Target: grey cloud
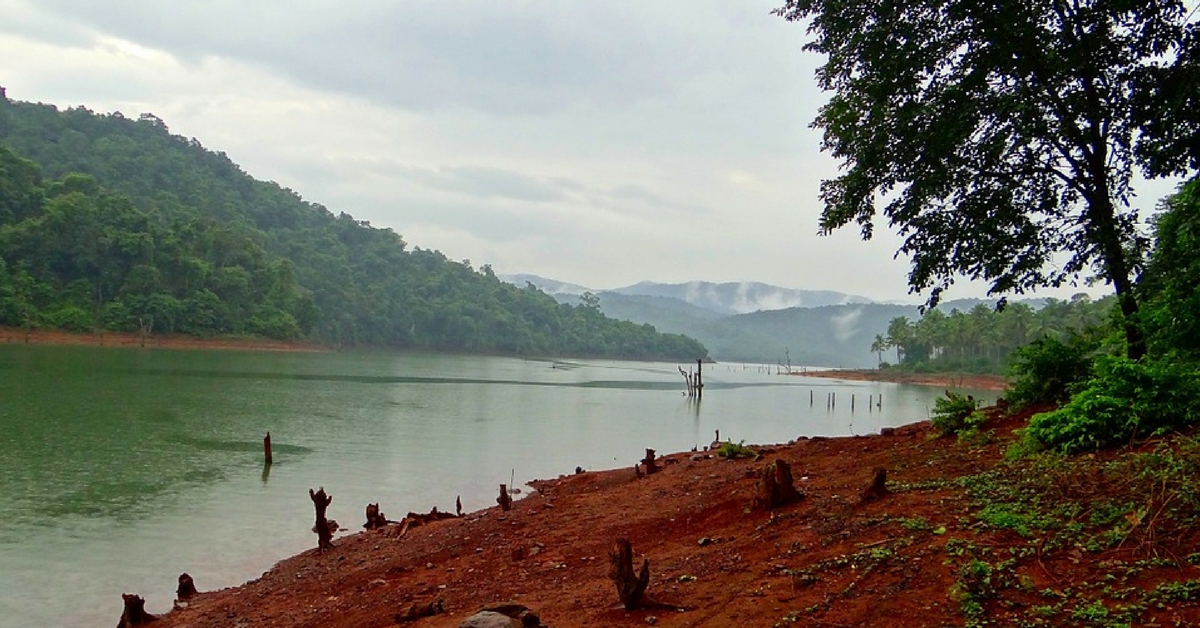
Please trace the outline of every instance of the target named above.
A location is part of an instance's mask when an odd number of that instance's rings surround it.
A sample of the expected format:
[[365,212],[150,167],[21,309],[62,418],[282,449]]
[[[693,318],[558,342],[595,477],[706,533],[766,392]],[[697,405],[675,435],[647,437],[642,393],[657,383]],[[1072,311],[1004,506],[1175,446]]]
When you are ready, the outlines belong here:
[[481,198],[501,198],[534,203],[547,203],[567,200],[568,196],[559,183],[530,176],[514,171],[500,168],[480,166],[431,167],[385,162],[360,162],[355,159],[355,163],[361,163],[385,176],[394,175],[426,188]]
[[353,92],[366,99],[414,109],[461,107],[496,113],[542,113],[582,104],[620,102],[658,97],[669,92],[693,62],[669,49],[685,38],[645,32],[632,5],[600,3],[537,2],[524,4],[418,2],[299,5],[292,2],[120,3],[73,0],[45,0],[38,5],[56,11],[65,23],[82,23],[99,31],[170,52],[183,59],[197,61],[207,56],[222,56],[269,67],[317,89]]

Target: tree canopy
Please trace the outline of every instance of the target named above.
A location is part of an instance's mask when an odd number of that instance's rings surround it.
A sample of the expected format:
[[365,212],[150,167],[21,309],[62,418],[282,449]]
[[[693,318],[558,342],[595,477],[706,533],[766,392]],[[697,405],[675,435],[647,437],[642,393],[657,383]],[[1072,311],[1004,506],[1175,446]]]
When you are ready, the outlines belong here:
[[0,89],[0,325],[64,329],[251,336],[353,346],[365,345],[483,353],[689,360],[708,357],[703,344],[679,334],[661,334],[651,326],[606,318],[592,303],[562,304],[534,288],[504,284],[486,265],[479,269],[432,251],[409,247],[400,235],[306,201],[289,189],[253,179],[222,153],[206,150],[199,142],[171,134],[162,120],[147,113],[134,120],[117,113],[100,116],[86,109],[7,101]]
[[928,291],[931,305],[958,275],[989,282],[991,294],[1021,293],[1034,288],[1072,283],[1089,273],[1112,285],[1124,316],[1129,356],[1145,354],[1144,336],[1136,323],[1138,302],[1133,283],[1145,240],[1139,233],[1137,212],[1130,207],[1132,177],[1136,170],[1149,177],[1185,175],[1200,166],[1200,33],[1180,0],[1129,2],[1125,0],[927,0],[912,2],[789,0],[777,12],[790,21],[807,21],[812,40],[805,49],[828,56],[816,75],[821,88],[833,93],[813,124],[824,131],[823,148],[842,162],[842,174],[821,184],[821,230],[826,232],[854,223],[870,239],[879,204],[887,221],[906,238],[899,251],[912,259],[908,282],[914,291]]

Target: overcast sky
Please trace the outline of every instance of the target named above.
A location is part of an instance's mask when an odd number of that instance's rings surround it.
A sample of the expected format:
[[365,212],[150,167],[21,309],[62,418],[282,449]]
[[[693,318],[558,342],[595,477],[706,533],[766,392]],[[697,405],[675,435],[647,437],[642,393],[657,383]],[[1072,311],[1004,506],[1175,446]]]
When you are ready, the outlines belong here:
[[[878,299],[917,300],[904,285],[908,261],[892,259],[900,240],[883,228],[866,244],[852,227],[825,238],[817,235],[819,181],[836,173],[836,162],[819,151],[820,135],[808,126],[824,99],[812,75],[821,58],[802,52],[805,29],[769,14],[779,0],[657,0],[653,2],[514,1],[504,2],[391,1],[325,2],[210,0],[204,2],[61,0],[0,0],[0,81],[12,99],[159,116],[177,133],[224,152],[254,177],[277,182],[328,208],[397,231],[412,246],[442,250],[449,258],[491,264],[497,273],[530,273],[604,290],[643,281],[758,281],[796,288],[837,290]],[[1146,187],[1137,203],[1146,213],[1171,186]],[[964,285],[950,296],[983,296],[983,287]]]

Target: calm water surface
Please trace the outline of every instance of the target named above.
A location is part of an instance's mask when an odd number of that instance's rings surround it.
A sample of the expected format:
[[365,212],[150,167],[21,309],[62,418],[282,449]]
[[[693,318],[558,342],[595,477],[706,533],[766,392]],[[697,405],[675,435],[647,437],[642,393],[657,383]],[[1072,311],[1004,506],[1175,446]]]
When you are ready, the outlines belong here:
[[[293,354],[2,345],[0,349],[0,538],[0,626],[95,626],[115,623],[121,612],[121,592],[138,592],[153,613],[169,609],[178,573],[188,571],[202,591],[234,585],[260,575],[279,559],[314,546],[308,489],[323,485],[334,498],[328,516],[357,531],[366,502],[377,502],[395,519],[408,511],[451,510],[460,494],[465,511],[492,506],[498,484],[560,475],[575,470],[632,466],[648,446],[664,453],[704,446],[720,428],[722,437],[749,443],[779,443],[799,436],[860,434],[925,419],[940,389],[780,376],[751,365],[705,365],[706,395],[700,404],[685,397],[677,365],[596,361],[530,361],[508,358],[386,353]],[[275,464],[264,470],[261,438],[271,431]],[[866,398],[883,394],[883,411],[867,411]],[[836,409],[826,407],[829,392],[838,393]]]

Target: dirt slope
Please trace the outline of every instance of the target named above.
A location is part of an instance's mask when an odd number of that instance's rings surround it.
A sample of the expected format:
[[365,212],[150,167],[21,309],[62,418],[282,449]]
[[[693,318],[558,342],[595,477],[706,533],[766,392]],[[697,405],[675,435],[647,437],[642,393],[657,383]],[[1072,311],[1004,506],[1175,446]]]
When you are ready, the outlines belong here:
[[[889,436],[801,440],[789,445],[759,448],[759,460],[724,460],[705,452],[668,455],[660,472],[639,480],[631,469],[584,473],[536,483],[538,490],[503,513],[498,507],[413,529],[396,539],[396,527],[341,537],[332,551],[295,555],[243,587],[203,594],[154,625],[162,627],[336,626],[369,628],[396,625],[396,614],[414,604],[442,600],[446,613],[407,624],[421,628],[453,627],[481,606],[513,600],[536,610],[548,626],[891,626],[1004,625],[1130,625],[1117,619],[1137,616],[1133,625],[1200,625],[1200,572],[1186,559],[1199,541],[1194,526],[1154,537],[1150,522],[1129,530],[1121,544],[1088,550],[1024,536],[1009,528],[981,524],[980,505],[955,478],[991,476],[1022,417],[994,421],[991,434],[976,444],[933,435],[927,423],[901,428]],[[615,538],[629,537],[636,556],[650,558],[649,595],[687,610],[626,611],[618,607],[607,556]],[[775,458],[789,461],[804,500],[769,512],[750,510],[759,471]],[[859,503],[876,467],[887,468],[891,493],[882,499]],[[312,512],[297,512],[288,525],[310,525]],[[385,503],[382,510],[398,519],[400,506]],[[1173,593],[1148,598],[1168,584]],[[203,592],[203,574],[192,574]]]

